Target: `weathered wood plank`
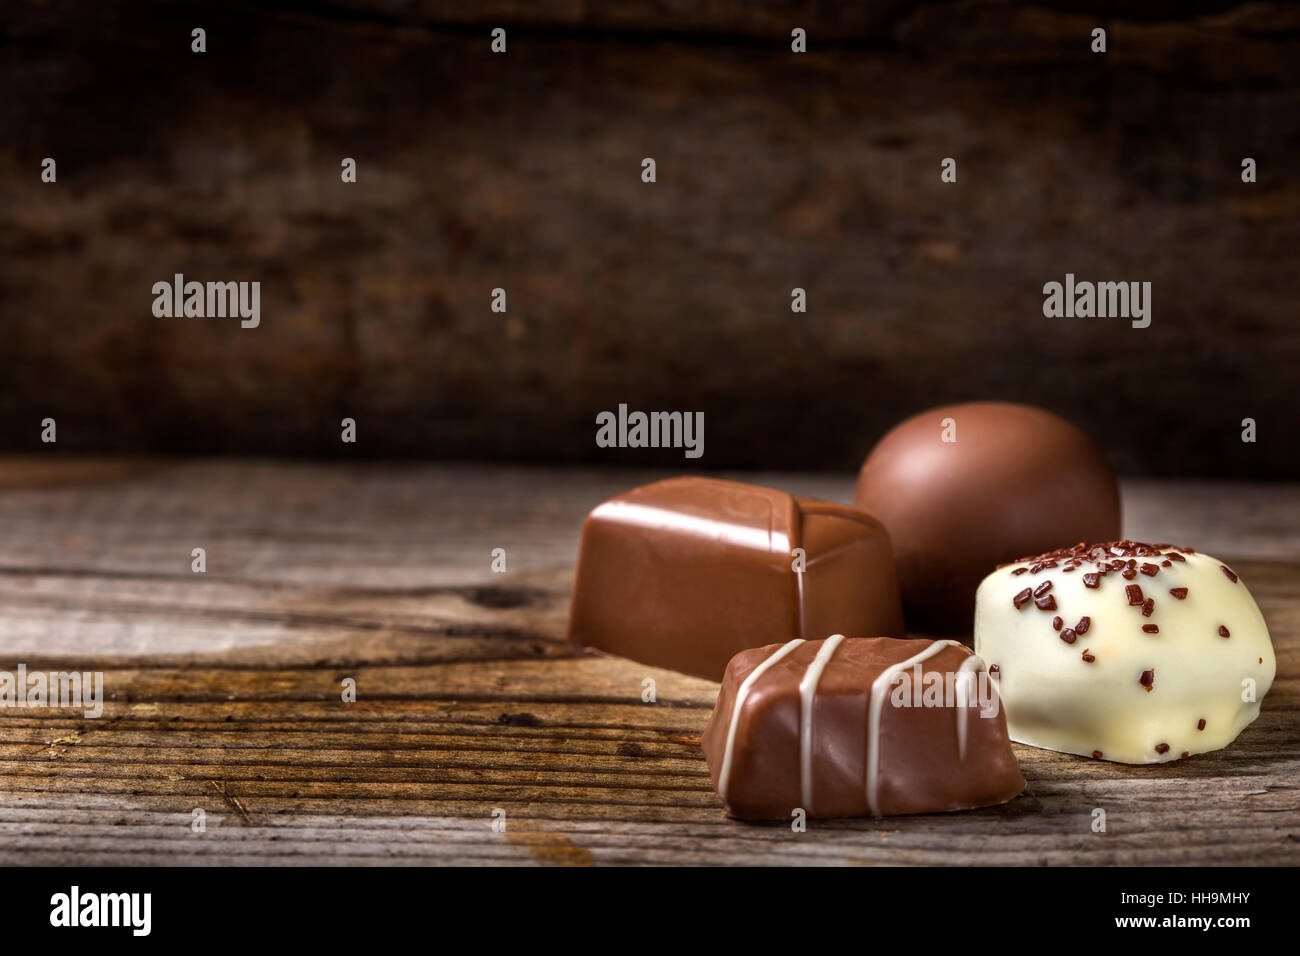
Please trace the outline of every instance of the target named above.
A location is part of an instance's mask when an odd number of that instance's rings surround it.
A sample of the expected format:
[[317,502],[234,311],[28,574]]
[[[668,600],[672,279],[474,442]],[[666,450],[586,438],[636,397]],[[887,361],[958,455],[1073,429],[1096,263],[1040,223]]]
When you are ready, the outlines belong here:
[[[281,662],[298,666],[549,655],[561,653],[544,639],[562,639],[581,522],[590,507],[630,486],[672,474],[664,471],[367,465],[332,466],[151,460],[101,463],[56,457],[0,461],[0,524],[6,544],[0,558],[0,626],[4,651],[34,660],[93,654],[105,665],[143,658],[156,666],[217,661],[226,666]],[[1300,563],[1300,484],[1125,482],[1125,529],[1132,537],[1178,541],[1238,563],[1256,558]],[[852,476],[763,473],[743,478],[830,500],[851,500]],[[1280,578],[1268,616],[1295,615],[1300,596],[1286,564],[1251,566],[1248,581],[1265,574]],[[507,550],[507,574],[491,572],[491,551],[498,546]],[[207,573],[190,572],[193,547],[206,548]]]
[[[1300,747],[1294,733],[1298,681],[1279,682],[1262,717],[1231,749],[1162,768],[1122,768],[1017,746],[1030,792],[1008,806],[950,817],[818,822],[798,838],[782,827],[742,825],[722,818],[697,748],[712,684],[696,680],[697,707],[601,702],[604,689],[631,683],[645,669],[615,658],[593,657],[540,664],[440,664],[363,670],[359,684],[390,686],[405,719],[370,729],[356,711],[366,706],[371,717],[389,717],[390,700],[342,704],[323,699],[334,678],[328,671],[119,671],[131,701],[112,703],[101,722],[53,711],[26,711],[0,723],[0,831],[16,835],[0,858],[12,862],[103,861],[157,862],[181,852],[186,862],[523,862],[556,848],[589,862],[783,862],[1293,863],[1300,859]],[[471,703],[437,698],[447,690],[473,689],[454,674],[501,666],[502,699]],[[533,851],[490,831],[491,813],[499,806],[522,834],[548,834]],[[189,813],[197,806],[221,823],[206,835],[189,833]],[[274,831],[285,825],[343,830],[341,838]],[[1106,808],[1110,831],[1102,837],[1088,830],[1093,807]],[[406,818],[416,841],[384,829]],[[557,687],[590,699],[548,700]],[[236,701],[211,700],[213,687],[234,692]],[[999,835],[996,848],[985,845],[993,820]],[[406,696],[423,685],[431,699]],[[60,829],[69,810],[74,829]],[[254,831],[233,838],[230,827]],[[172,829],[156,821],[167,812]]]

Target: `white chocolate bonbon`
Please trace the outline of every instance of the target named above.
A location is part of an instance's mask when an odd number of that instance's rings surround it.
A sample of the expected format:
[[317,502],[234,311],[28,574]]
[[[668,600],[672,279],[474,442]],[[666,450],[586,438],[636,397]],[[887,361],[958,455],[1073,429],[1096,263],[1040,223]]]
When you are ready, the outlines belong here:
[[975,650],[998,680],[1011,740],[1037,747],[1126,763],[1156,763],[1226,747],[1255,719],[1275,675],[1275,657],[1264,618],[1243,581],[1223,561],[1185,549],[1123,541],[1063,549],[1003,567],[984,578],[977,592],[974,631]]

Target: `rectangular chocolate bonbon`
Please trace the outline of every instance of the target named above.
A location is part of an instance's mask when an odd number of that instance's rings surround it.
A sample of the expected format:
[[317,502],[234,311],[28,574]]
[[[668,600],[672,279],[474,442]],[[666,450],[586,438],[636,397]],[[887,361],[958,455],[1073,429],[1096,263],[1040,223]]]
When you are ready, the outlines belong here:
[[1007,802],[1026,787],[1012,751],[996,688],[979,657],[956,641],[865,639],[835,635],[825,640],[787,642],[744,651],[731,660],[702,742],[715,787],[732,817],[787,820],[800,808],[810,817],[884,815],[959,810]]
[[637,488],[597,506],[584,523],[569,625],[570,642],[718,681],[732,656],[741,650],[798,637],[818,637],[837,632],[893,636],[902,634],[901,610],[889,538],[881,525],[861,510],[748,484],[698,477],[682,477]]

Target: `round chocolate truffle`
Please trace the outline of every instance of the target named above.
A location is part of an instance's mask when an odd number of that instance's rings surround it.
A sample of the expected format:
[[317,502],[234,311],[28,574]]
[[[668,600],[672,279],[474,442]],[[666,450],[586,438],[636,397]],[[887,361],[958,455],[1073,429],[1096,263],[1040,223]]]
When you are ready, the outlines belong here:
[[887,433],[869,454],[859,474],[854,503],[880,520],[889,532],[895,554],[907,628],[911,632],[971,639],[976,589],[983,578],[1001,563],[1084,541],[1114,540],[1120,536],[1120,507],[1117,481],[1099,448],[1084,432],[1056,415],[1034,407],[1008,403],[976,402],[941,407],[913,416]]

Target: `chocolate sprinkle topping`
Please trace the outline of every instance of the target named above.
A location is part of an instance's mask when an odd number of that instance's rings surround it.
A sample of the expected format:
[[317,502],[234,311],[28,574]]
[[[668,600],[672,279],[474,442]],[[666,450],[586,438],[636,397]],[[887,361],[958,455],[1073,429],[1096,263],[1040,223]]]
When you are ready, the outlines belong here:
[[1180,754],[1181,758],[1186,758],[1190,756],[1190,752],[1189,751],[1185,751]]
[[1015,569],[1011,572],[1013,576],[1018,576],[1027,572],[1028,568],[1022,566]]
[[1033,589],[1033,594],[1035,597],[1039,597],[1052,589],[1052,582],[1048,580],[1041,583]]
[[989,667],[988,671],[990,675],[1000,673],[1000,665],[994,664]]
[[1149,692],[1153,689],[1154,677],[1154,669],[1149,669],[1142,672],[1138,682]]
[[1052,621],[1052,626],[1054,630],[1059,631],[1061,630],[1063,622],[1062,618],[1059,616],[1055,616]]
[[1146,598],[1142,605],[1142,615],[1145,617],[1149,617],[1153,614],[1154,606],[1154,598]]
[[1143,563],[1139,569],[1142,574],[1149,576],[1156,576],[1159,572],[1159,567],[1150,563]]
[[1160,743],[1156,745],[1155,750],[1158,754],[1163,754],[1168,752],[1170,748],[1167,743]]
[[1076,634],[1074,630],[1070,628],[1065,628],[1060,633],[1061,640],[1068,644],[1073,644],[1076,639]]
[[1137,572],[1132,568],[1125,567],[1121,572],[1122,577],[1127,580],[1131,580],[1135,578]]
[[1147,624],[1142,626],[1143,632],[1151,634],[1159,633],[1159,629],[1158,625],[1152,624]]
[[1094,589],[1099,587],[1100,579],[1100,575],[1096,573],[1085,573],[1083,576],[1085,587]]
[[1206,725],[1206,719],[1202,718],[1198,720],[1197,729],[1203,731]]
[[1230,633],[1229,629],[1225,626],[1221,625],[1218,630],[1219,636],[1226,638],[1230,638]]
[[1095,657],[1090,651],[1090,649],[1085,649],[1082,655],[1082,661],[1090,663],[1095,662]]
[[1042,610],[1056,610],[1057,607],[1054,595],[1049,594],[1035,599],[1035,606]]
[[1013,597],[1013,604],[1017,610],[1024,604],[1032,599],[1032,594],[1031,589],[1026,588]]
[[1179,600],[1184,600],[1187,596],[1189,592],[1187,587],[1178,587],[1170,589],[1170,595]]
[[1220,565],[1220,568],[1233,584],[1238,582],[1238,576],[1232,571],[1225,566]]
[[1139,606],[1143,604],[1143,595],[1141,587],[1136,585],[1127,585],[1125,589],[1128,604],[1131,606]]
[[[1184,560],[1183,554],[1194,554],[1193,549],[1176,547],[1168,544],[1150,544],[1128,540],[1093,544],[1082,542],[1071,547],[1063,548],[1037,555],[1021,557],[1015,563],[1040,565],[1044,567],[1053,566],[1059,561],[1080,565],[1087,562],[1099,567],[1113,563],[1118,566],[1135,566],[1137,558]],[[1125,559],[1120,561],[1113,561],[1117,558]]]
[[1103,755],[1102,751],[1098,750],[1094,750],[1092,753],[1092,758],[1101,758]]
[[1087,616],[1083,616],[1075,626],[1076,633],[1080,635],[1087,633],[1091,625],[1091,619]]

